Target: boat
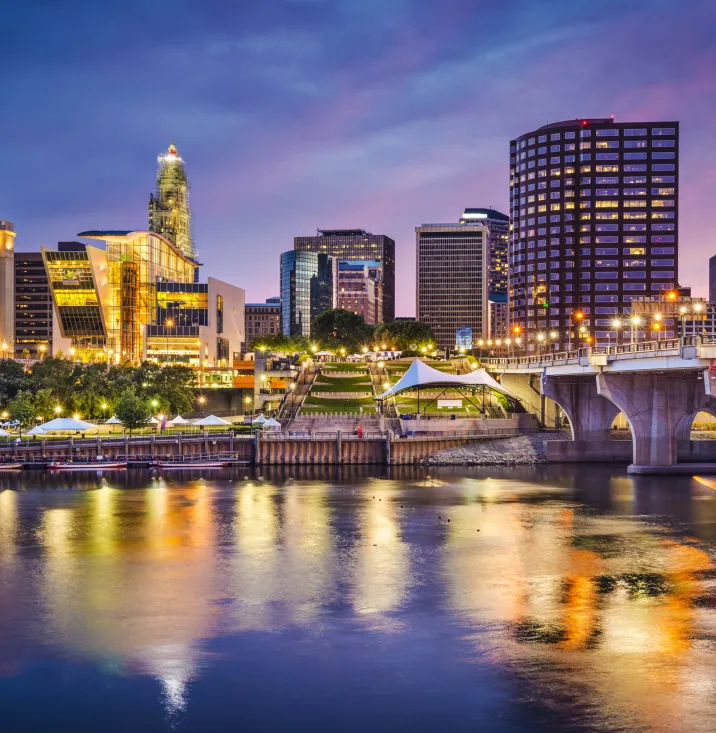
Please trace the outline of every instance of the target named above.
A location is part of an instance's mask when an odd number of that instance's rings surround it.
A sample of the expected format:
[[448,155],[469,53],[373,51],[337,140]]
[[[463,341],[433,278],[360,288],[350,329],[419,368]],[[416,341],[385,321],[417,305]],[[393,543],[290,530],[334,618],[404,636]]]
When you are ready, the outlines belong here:
[[171,461],[166,461],[158,460],[151,463],[152,467],[164,469],[181,469],[214,468],[222,468],[226,467],[227,461],[205,459],[205,460]]
[[17,470],[23,468],[23,464],[16,462],[8,462],[6,463],[0,463],[0,470]]
[[48,468],[52,470],[91,471],[113,469],[124,469],[128,466],[126,461],[57,461],[48,464]]

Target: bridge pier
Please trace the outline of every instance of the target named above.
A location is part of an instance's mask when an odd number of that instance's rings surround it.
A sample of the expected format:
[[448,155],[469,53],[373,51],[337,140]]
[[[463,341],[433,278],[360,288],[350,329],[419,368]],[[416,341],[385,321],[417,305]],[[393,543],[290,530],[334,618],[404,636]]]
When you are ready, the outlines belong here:
[[543,374],[541,381],[541,393],[558,404],[568,417],[571,427],[573,441],[582,441],[595,444],[609,441],[612,422],[619,412],[619,408],[612,402],[599,394],[594,376],[557,378]]
[[696,371],[600,373],[596,376],[597,393],[613,403],[626,417],[631,427],[633,442],[633,462],[627,470],[632,473],[655,472],[660,468],[673,466],[677,463],[679,442],[687,435],[694,417],[701,409],[712,413],[716,407],[716,400],[706,394],[704,381]]

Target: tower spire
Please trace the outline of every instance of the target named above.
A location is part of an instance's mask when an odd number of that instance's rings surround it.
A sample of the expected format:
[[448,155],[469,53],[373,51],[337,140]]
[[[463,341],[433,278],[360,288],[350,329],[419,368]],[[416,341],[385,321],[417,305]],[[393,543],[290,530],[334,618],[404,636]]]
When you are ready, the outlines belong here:
[[158,170],[156,192],[150,195],[149,206],[149,230],[164,236],[186,255],[192,258],[196,255],[191,233],[191,216],[189,204],[189,185],[183,161],[172,137],[167,153],[158,155]]

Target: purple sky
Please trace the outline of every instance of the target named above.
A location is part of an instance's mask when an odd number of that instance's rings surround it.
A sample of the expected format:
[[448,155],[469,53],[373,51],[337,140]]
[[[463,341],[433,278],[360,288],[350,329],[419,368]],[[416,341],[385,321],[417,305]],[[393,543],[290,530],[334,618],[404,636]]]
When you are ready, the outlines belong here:
[[414,227],[424,222],[455,221],[465,206],[508,208],[508,139],[552,120],[615,114],[617,120],[679,120],[681,124],[681,282],[706,295],[708,257],[716,253],[712,215],[716,202],[716,2],[712,0],[311,0],[173,0],[125,0],[121,2],[30,0],[4,4],[0,57],[2,104],[0,119],[0,217],[16,223],[18,249],[34,249],[94,228],[147,228],[147,198],[155,183],[156,157],[174,136],[191,180],[195,234],[204,272],[246,287],[248,300],[262,300],[278,292],[279,253],[292,248],[292,236],[313,234],[316,228],[365,227],[397,241],[397,315],[414,315]]

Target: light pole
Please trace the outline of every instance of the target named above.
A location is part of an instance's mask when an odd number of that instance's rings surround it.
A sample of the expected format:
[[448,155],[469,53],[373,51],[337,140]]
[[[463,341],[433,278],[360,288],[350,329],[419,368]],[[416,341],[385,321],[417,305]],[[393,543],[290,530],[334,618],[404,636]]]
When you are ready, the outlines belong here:
[[637,316],[633,316],[630,320],[631,324],[631,345],[633,346],[635,343],[635,327],[641,324],[641,319]]
[[543,333],[539,333],[536,338],[537,338],[538,346],[538,354],[541,358],[542,352],[542,345],[544,341],[545,337]]
[[550,338],[552,342],[552,349],[553,353],[557,350],[558,346],[558,340],[559,336],[558,332],[554,331],[553,330],[550,334]]
[[41,359],[44,360],[45,356],[46,348],[47,348],[45,344],[41,344],[39,347],[39,348],[41,355]]
[[173,325],[173,321],[171,318],[165,319],[166,337],[167,346],[166,353],[166,361],[168,364],[169,358],[169,330]]
[[612,319],[612,325],[615,332],[615,341],[617,346],[619,346],[619,330],[623,324],[619,318]]

